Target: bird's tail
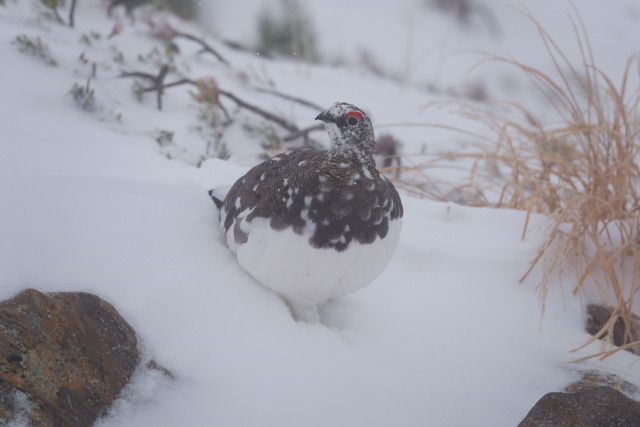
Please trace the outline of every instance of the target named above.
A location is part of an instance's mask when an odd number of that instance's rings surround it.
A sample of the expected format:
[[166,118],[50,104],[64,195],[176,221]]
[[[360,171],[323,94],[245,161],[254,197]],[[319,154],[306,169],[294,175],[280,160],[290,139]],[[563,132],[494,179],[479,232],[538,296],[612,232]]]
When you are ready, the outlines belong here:
[[224,204],[224,200],[230,188],[231,187],[224,186],[226,187],[218,187],[213,189],[208,192],[209,195],[212,199],[216,206],[218,210],[220,210]]

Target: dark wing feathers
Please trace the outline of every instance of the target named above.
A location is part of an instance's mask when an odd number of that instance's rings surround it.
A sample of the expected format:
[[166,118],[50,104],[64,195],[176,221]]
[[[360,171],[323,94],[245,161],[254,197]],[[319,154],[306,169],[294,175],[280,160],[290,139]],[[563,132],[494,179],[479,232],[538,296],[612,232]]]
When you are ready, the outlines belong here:
[[[320,248],[331,248],[342,252],[353,239],[363,244],[372,243],[377,237],[384,238],[388,231],[389,221],[402,217],[402,203],[394,186],[376,170],[373,164],[350,168],[342,167],[346,160],[329,158],[325,150],[308,150],[282,154],[268,160],[253,168],[233,185],[223,201],[210,194],[219,209],[224,206],[224,227],[226,233],[239,215],[249,221],[257,217],[270,218],[270,224],[275,230],[290,227],[298,234],[302,234],[309,220],[315,224],[314,231],[309,240],[311,245]],[[245,234],[236,241],[247,239]]]

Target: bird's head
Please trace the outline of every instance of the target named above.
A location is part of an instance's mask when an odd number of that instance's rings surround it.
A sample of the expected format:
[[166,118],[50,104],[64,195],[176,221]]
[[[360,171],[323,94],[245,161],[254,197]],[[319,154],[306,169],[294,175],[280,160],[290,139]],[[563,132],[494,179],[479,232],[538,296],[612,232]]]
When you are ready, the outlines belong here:
[[373,129],[371,122],[366,114],[358,108],[348,103],[338,102],[319,114],[315,119],[323,121],[330,138],[331,146],[329,151],[329,155],[338,155],[346,157],[354,157],[362,163],[367,163],[371,161],[375,145],[375,141]]

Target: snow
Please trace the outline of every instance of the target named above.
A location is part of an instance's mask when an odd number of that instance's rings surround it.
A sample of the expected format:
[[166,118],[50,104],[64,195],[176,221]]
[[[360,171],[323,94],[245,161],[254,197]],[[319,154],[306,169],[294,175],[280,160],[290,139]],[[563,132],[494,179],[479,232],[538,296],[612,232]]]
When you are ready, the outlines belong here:
[[[622,351],[607,359],[571,364],[573,359],[599,351],[597,342],[576,353],[568,352],[584,342],[582,302],[556,283],[551,289],[542,316],[536,287],[542,272],[536,269],[523,285],[518,282],[543,239],[544,218],[534,217],[525,241],[520,238],[526,218],[523,212],[468,207],[402,196],[405,212],[398,251],[386,270],[371,286],[326,306],[321,314],[324,325],[294,323],[284,302],[245,273],[220,238],[215,208],[206,191],[231,184],[257,161],[262,148],[237,128],[226,136],[232,156],[230,161],[212,159],[195,166],[206,145],[195,130],[197,109],[186,88],[168,89],[160,112],[151,95],[138,102],[131,93],[131,80],[118,78],[120,70],[154,70],[153,66],[135,59],[160,43],[148,37],[144,22],[123,20],[124,33],[106,40],[113,26],[99,2],[79,2],[74,30],[39,16],[38,1],[7,1],[0,8],[0,55],[3,59],[0,82],[0,301],[29,286],[44,291],[90,291],[112,303],[139,334],[144,355],[175,373],[173,381],[143,367],[99,426],[389,426],[515,426],[544,393],[560,390],[578,377],[578,370],[601,369],[640,385],[638,358]],[[358,36],[346,21],[349,9],[361,11],[365,2],[339,3],[347,13],[335,13],[338,2],[308,2],[318,29],[335,24],[327,33],[325,50],[341,44],[341,55],[351,55],[361,42],[371,47],[381,40],[378,58],[388,58],[389,72],[412,74],[399,82],[374,76],[352,64],[342,68],[265,60],[227,49],[213,41],[234,66],[228,69],[210,57],[196,55],[197,46],[182,41],[177,67],[194,78],[214,74],[222,87],[266,109],[280,113],[302,127],[312,125],[317,111],[254,91],[237,76],[243,71],[253,86],[266,77],[276,82],[278,89],[325,106],[342,99],[365,109],[379,132],[392,124],[407,153],[417,153],[426,142],[430,151],[461,148],[443,129],[399,124],[435,122],[466,126],[467,122],[445,110],[423,110],[432,95],[418,88],[423,68],[437,75],[439,86],[459,85],[475,62],[454,56],[465,67],[437,61],[474,39],[487,50],[495,41],[477,33],[483,24],[458,33],[449,17],[428,16],[444,34],[425,36],[424,10],[412,15],[409,1],[396,9],[382,1],[367,9],[360,30],[371,37]],[[583,2],[579,6],[601,63],[620,76],[625,56],[636,51],[638,8],[633,1]],[[490,2],[505,35],[497,50],[517,49],[521,58],[545,65],[544,53],[529,46],[534,37],[518,13],[498,2]],[[546,0],[527,7],[554,32],[570,40],[564,3]],[[82,53],[97,64],[97,77],[91,80],[98,108],[93,114],[81,110],[68,92],[74,83],[84,85],[92,68],[78,59]],[[540,101],[518,78],[491,66],[476,77],[488,79],[497,94],[507,93],[498,76],[517,83],[513,98],[532,99],[534,109]],[[58,66],[21,52],[12,41],[20,34],[42,38]],[[157,130],[174,130],[173,159],[154,140]],[[242,33],[248,19],[231,32],[233,20],[220,12],[220,33],[229,39]],[[379,13],[402,31],[370,31]],[[412,40],[412,54],[404,58],[395,36]],[[103,36],[88,47],[78,40],[90,30]],[[240,14],[248,8],[216,1],[215,7]],[[428,40],[448,48],[431,54],[418,40]],[[113,64],[114,45],[125,54],[125,64]],[[258,124],[257,116],[241,111],[240,118]]]

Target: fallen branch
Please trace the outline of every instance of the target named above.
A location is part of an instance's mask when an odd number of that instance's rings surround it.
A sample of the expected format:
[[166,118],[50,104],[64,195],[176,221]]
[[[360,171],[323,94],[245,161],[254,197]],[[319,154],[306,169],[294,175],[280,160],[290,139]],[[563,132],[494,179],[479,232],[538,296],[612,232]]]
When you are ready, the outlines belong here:
[[324,129],[324,124],[315,124],[315,125],[299,130],[288,135],[282,138],[282,142],[290,142],[297,139],[301,137],[303,138],[303,143],[302,148],[327,149],[322,144],[315,140],[309,137],[309,133],[315,131],[319,131]]
[[193,35],[177,31],[175,31],[174,37],[182,37],[195,42],[202,46],[202,52],[207,52],[213,54],[218,60],[226,65],[230,65],[228,61],[220,54],[207,43],[202,39]]
[[68,18],[68,23],[64,20],[57,7],[63,2],[48,0],[50,1],[42,1],[43,5],[47,8],[51,10],[52,13],[57,22],[64,26],[74,27],[74,17],[77,0],[72,0],[70,6]]
[[[165,89],[186,84],[197,86],[199,82],[186,78],[166,84],[163,83],[165,77],[169,70],[169,68],[166,64],[161,67],[159,74],[155,76],[149,73],[143,72],[121,72],[120,77],[136,77],[145,79],[151,81],[154,85],[143,89],[143,92],[148,92],[157,91],[157,96],[158,110],[162,110],[162,105],[161,98]],[[239,98],[232,93],[227,91],[220,90],[219,94],[233,100],[240,108],[244,108],[271,121],[292,132],[298,132],[298,127],[294,124],[263,109],[247,102]],[[217,106],[220,106],[229,121],[232,120],[226,110],[219,101]]]
[[311,108],[319,111],[323,111],[323,108],[311,102],[304,99],[285,94],[281,92],[270,89],[262,88],[256,88],[255,91],[271,94],[279,97],[285,99],[292,101]]
[[[156,22],[150,17],[146,19],[146,24],[150,26],[152,36],[167,42],[171,41],[178,37],[182,37],[200,44],[202,50],[198,53],[207,52],[215,56],[218,60],[226,65],[230,65],[228,61],[218,52],[205,41],[201,38],[187,33],[176,30],[169,22],[164,21]],[[118,2],[115,0],[112,3]]]
[[[163,90],[169,88],[187,84],[198,87],[198,82],[187,78],[185,78],[180,80],[166,84],[162,85],[161,89]],[[225,126],[233,122],[226,108],[219,101],[216,105],[221,109],[225,116],[227,120],[223,125]],[[147,92],[159,90],[156,86],[143,89],[143,92]],[[144,73],[136,73],[139,74],[146,74]],[[135,72],[130,74],[136,74]]]
[[164,79],[169,71],[169,66],[165,64],[160,68],[159,74],[155,76],[151,74],[143,72],[121,72],[120,77],[136,77],[143,78],[149,80],[153,83],[153,87],[144,89],[144,91],[154,90],[157,91],[157,106],[158,110],[162,110],[162,96],[164,92],[165,86],[163,83]]
[[[197,86],[197,83],[189,79],[184,78],[186,79],[182,79],[175,82],[169,83],[162,85],[162,90],[173,87],[185,84],[190,84],[196,86]],[[142,91],[146,92],[155,91],[159,89],[155,87],[156,86],[152,87],[146,88]],[[130,73],[132,74],[146,74],[144,73]],[[139,78],[143,76],[139,75]]]
[[298,127],[294,124],[289,122],[285,119],[277,116],[254,105],[248,103],[240,99],[233,94],[226,91],[220,90],[220,95],[227,97],[234,101],[239,107],[244,108],[255,113],[256,114],[260,115],[266,119],[271,121],[292,132],[298,132]]
[[52,3],[54,4],[49,5],[45,3],[46,6],[50,8],[55,18],[58,22],[59,23],[63,25],[67,25],[67,24],[62,17],[59,12],[57,8],[57,3]]
[[74,17],[77,0],[72,0],[70,7],[68,21],[69,21],[68,25],[73,28],[74,26]]
[[221,41],[223,44],[231,49],[255,55],[261,56],[261,57],[270,59],[273,57],[267,52],[260,52],[253,48],[244,45],[235,41],[222,39]]
[[282,142],[289,142],[298,138],[303,137],[306,139],[308,138],[308,134],[313,131],[319,131],[324,129],[324,124],[317,124],[307,128],[296,131],[282,138]]

